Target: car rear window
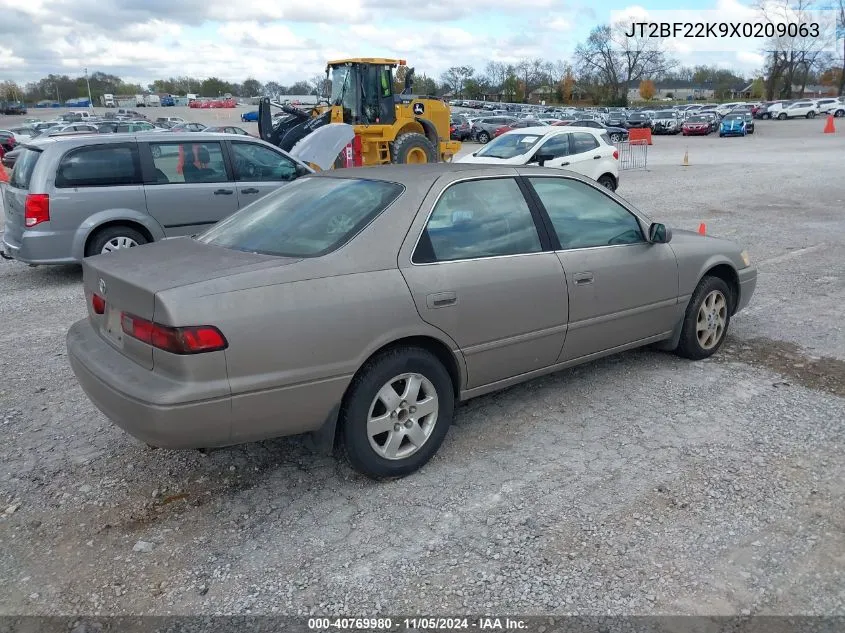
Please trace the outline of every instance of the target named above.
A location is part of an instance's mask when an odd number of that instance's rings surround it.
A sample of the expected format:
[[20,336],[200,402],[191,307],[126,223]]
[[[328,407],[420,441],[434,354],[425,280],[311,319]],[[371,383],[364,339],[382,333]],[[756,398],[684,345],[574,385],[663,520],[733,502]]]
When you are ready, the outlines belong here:
[[137,147],[128,145],[94,145],[71,150],[61,159],[56,175],[55,186],[60,188],[132,185],[142,183]]
[[295,181],[230,216],[197,237],[198,241],[236,250],[279,256],[301,258],[325,255],[344,245],[396,200],[405,189],[402,185],[390,182],[360,179],[306,177]]
[[24,147],[21,152],[16,161],[10,178],[9,185],[15,188],[28,190],[30,185],[30,181],[36,164],[41,155],[41,151],[33,148]]

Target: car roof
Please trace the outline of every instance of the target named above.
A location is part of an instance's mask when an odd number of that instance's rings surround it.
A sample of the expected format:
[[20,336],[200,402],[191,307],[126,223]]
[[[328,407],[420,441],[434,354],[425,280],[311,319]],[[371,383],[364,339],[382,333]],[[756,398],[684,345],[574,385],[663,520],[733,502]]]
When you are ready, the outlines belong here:
[[594,135],[599,133],[598,129],[590,127],[566,125],[568,126],[543,126],[519,128],[506,132],[501,136],[519,134],[529,134],[541,136],[546,136],[555,135],[563,133],[580,132],[589,132]]
[[360,168],[331,170],[319,172],[308,177],[347,178],[385,181],[406,184],[425,182],[432,184],[441,177],[445,175],[465,174],[470,173],[474,175],[515,175],[513,167],[484,164],[462,163],[431,163],[412,165],[385,165],[364,167]]

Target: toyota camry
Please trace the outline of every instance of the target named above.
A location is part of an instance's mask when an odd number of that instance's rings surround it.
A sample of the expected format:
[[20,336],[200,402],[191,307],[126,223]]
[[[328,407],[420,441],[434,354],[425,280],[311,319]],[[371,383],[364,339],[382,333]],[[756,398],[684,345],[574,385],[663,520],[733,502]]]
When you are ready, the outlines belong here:
[[72,325],[66,338],[71,366],[88,397],[117,425],[151,445],[177,449],[221,446],[313,431],[327,449],[343,445],[352,467],[374,479],[407,475],[427,463],[443,442],[455,413],[455,403],[603,356],[652,343],[692,360],[710,357],[723,344],[732,316],[750,302],[758,276],[747,255],[735,242],[668,227],[656,222],[598,183],[561,169],[455,164],[335,170],[303,177],[233,214],[198,236],[178,238],[86,258],[83,264],[88,317]]

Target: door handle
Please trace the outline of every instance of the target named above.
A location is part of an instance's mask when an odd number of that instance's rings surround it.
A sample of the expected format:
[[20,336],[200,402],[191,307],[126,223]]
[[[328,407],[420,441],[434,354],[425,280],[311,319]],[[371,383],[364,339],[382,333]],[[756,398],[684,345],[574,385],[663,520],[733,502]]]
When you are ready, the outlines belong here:
[[231,195],[235,192],[234,191],[230,189],[219,189],[214,191],[214,195]]
[[585,285],[592,284],[594,280],[593,274],[589,272],[582,273],[578,273],[573,276],[574,283],[577,285]]
[[242,193],[247,194],[255,194],[259,193],[259,189],[255,188],[246,188],[241,191]]
[[448,291],[446,292],[435,293],[427,295],[426,300],[426,304],[429,309],[433,309],[451,306],[457,302],[456,292]]
[[594,160],[598,160],[602,157],[600,155],[596,155],[594,156],[593,157]]
[[561,163],[561,166],[566,166],[570,165],[570,162],[565,162]]

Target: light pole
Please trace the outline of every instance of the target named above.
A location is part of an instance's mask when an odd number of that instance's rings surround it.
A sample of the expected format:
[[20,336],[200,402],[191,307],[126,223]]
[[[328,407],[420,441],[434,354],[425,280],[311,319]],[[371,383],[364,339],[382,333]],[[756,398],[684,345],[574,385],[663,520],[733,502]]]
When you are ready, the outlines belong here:
[[86,81],[88,95],[89,101],[89,108],[93,108],[93,102],[91,94],[89,78],[88,77],[88,72],[87,67],[84,69]]

